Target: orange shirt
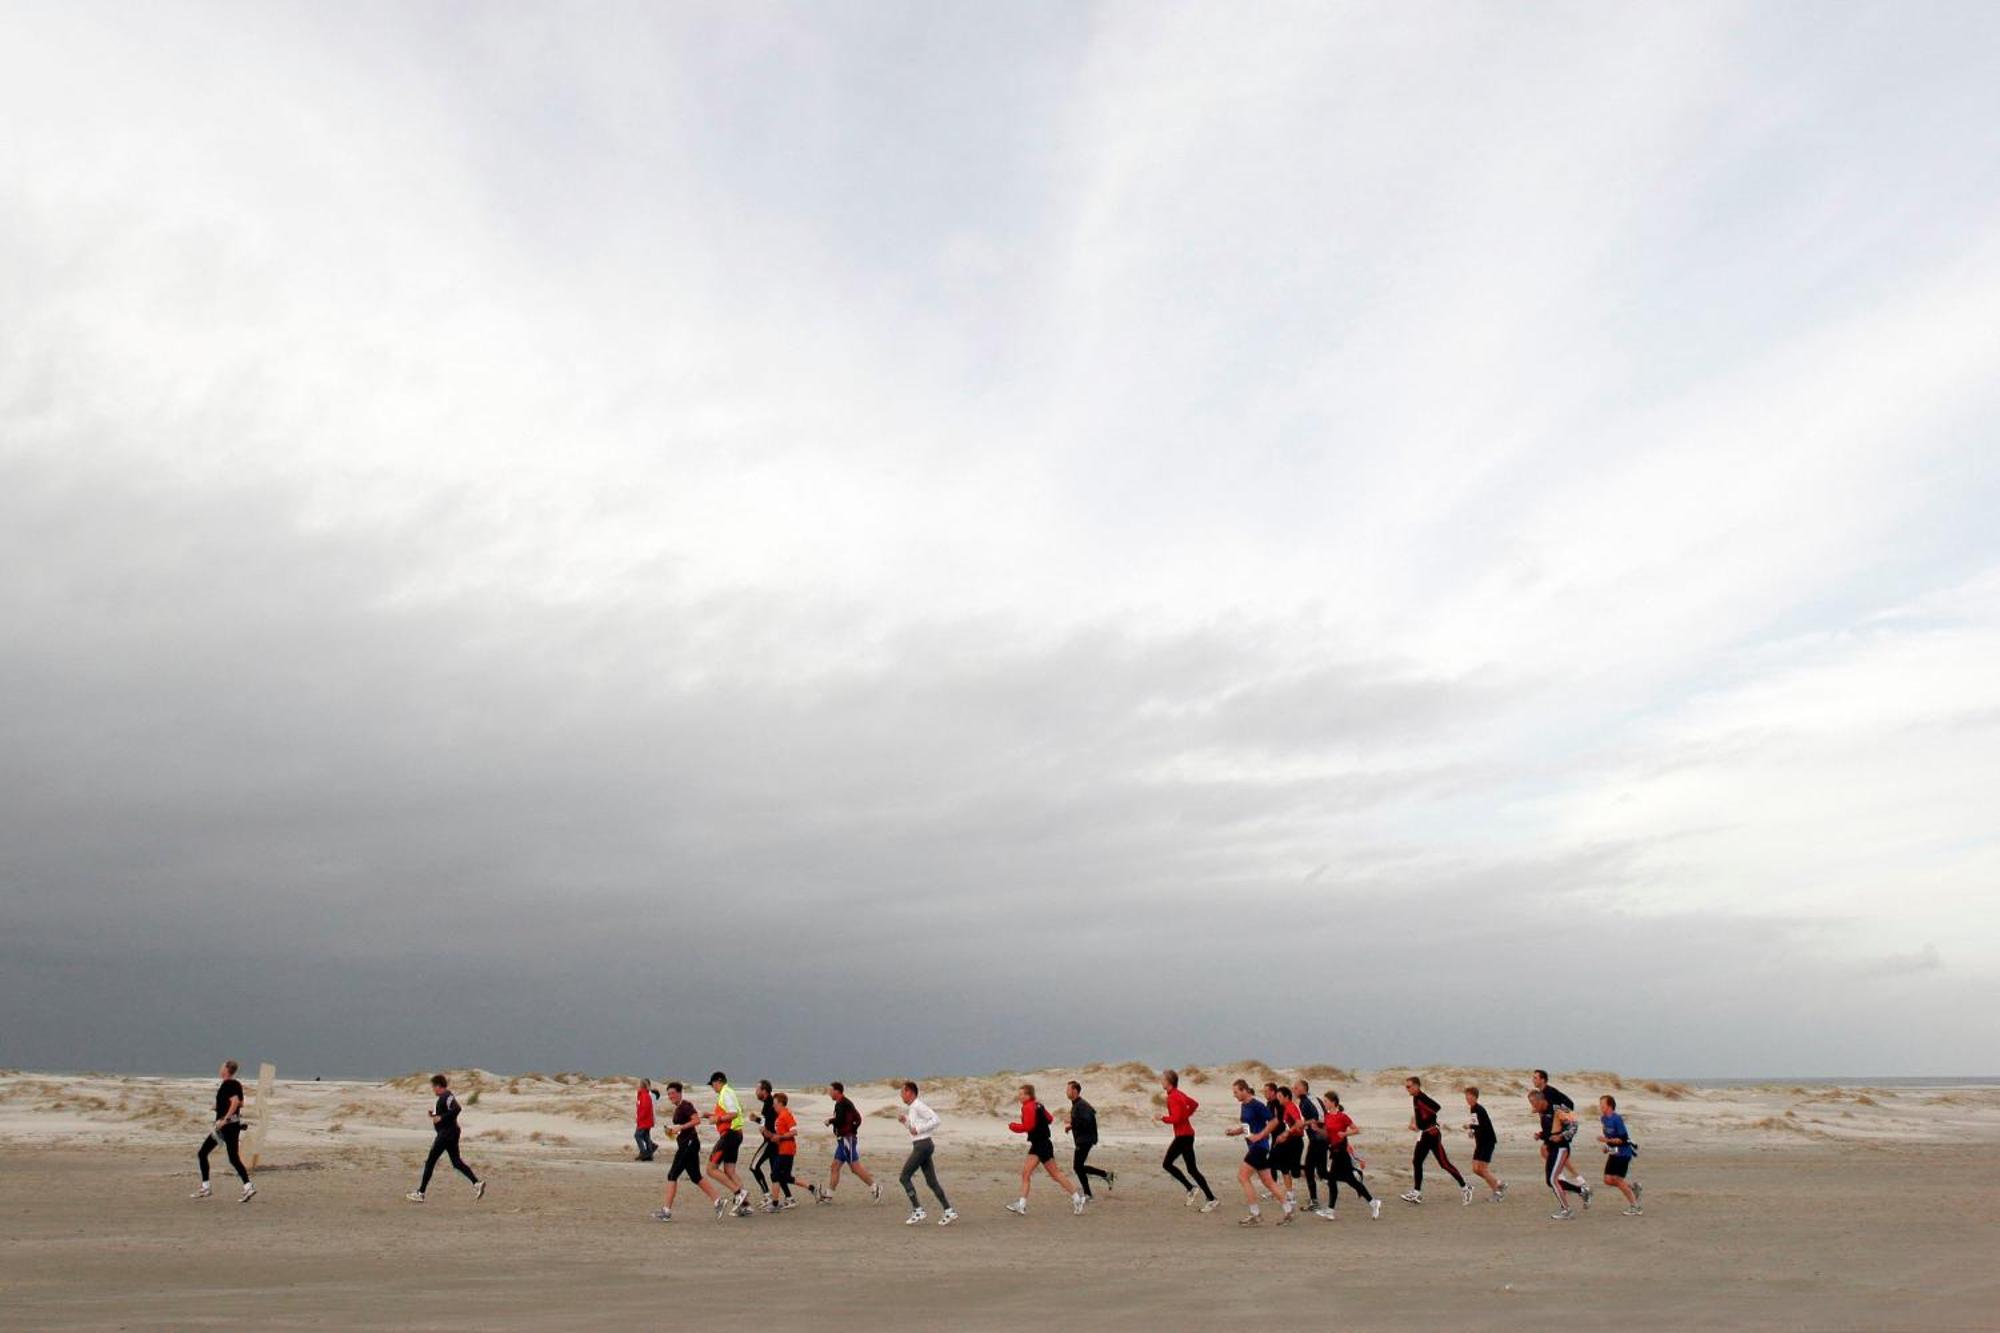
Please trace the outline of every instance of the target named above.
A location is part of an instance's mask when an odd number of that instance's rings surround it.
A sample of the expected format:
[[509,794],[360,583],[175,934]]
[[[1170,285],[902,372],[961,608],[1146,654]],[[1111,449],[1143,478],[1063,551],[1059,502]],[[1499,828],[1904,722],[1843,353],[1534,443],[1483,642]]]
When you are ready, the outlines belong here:
[[796,1154],[797,1148],[796,1137],[783,1137],[796,1134],[797,1120],[788,1107],[781,1107],[775,1122],[775,1131],[779,1138],[776,1151],[782,1156],[792,1156]]

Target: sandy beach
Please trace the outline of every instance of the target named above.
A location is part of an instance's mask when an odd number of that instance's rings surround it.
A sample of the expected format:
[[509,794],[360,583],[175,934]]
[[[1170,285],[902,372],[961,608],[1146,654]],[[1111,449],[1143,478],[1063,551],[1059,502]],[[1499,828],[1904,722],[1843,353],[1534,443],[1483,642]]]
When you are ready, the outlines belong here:
[[[903,1155],[890,1082],[849,1089],[868,1118],[862,1149],[887,1188],[880,1205],[846,1181],[834,1205],[720,1221],[686,1191],[675,1223],[650,1223],[667,1160],[636,1164],[629,1135],[633,1079],[458,1072],[468,1156],[492,1181],[484,1202],[447,1173],[421,1207],[405,1202],[428,1143],[421,1075],[383,1082],[277,1082],[256,1200],[240,1207],[225,1166],[213,1201],[188,1201],[209,1081],[10,1073],[0,1076],[0,1302],[20,1327],[384,1326],[581,1327],[692,1317],[977,1328],[1057,1319],[1078,1327],[1200,1327],[1277,1317],[1345,1327],[1513,1327],[1590,1318],[1636,1327],[1995,1328],[2000,1286],[1989,1262],[2000,1239],[2000,1088],[1692,1088],[1589,1072],[1558,1072],[1556,1082],[1579,1099],[1615,1090],[1641,1147],[1646,1216],[1622,1217],[1608,1191],[1575,1223],[1549,1222],[1520,1078],[1490,1070],[1423,1070],[1457,1125],[1455,1087],[1476,1078],[1503,1136],[1496,1166],[1512,1185],[1507,1201],[1463,1206],[1447,1181],[1418,1208],[1394,1198],[1409,1182],[1403,1072],[1303,1071],[1316,1087],[1338,1087],[1365,1133],[1371,1186],[1387,1200],[1377,1223],[1350,1196],[1334,1223],[1307,1216],[1289,1228],[1240,1229],[1228,1080],[1264,1067],[1215,1068],[1192,1075],[1204,1168],[1225,1206],[1207,1217],[1188,1209],[1158,1166],[1157,1086],[1142,1065],[927,1080],[926,1096],[945,1117],[938,1162],[963,1219],[955,1228],[910,1227],[894,1175]],[[1098,1106],[1106,1138],[1094,1159],[1119,1173],[1116,1188],[1078,1219],[1044,1179],[1024,1219],[1004,1212],[1021,1154],[1006,1129],[1015,1084],[1027,1077],[1053,1106],[1073,1074]],[[799,1091],[803,1176],[820,1178],[828,1152],[823,1094]]]

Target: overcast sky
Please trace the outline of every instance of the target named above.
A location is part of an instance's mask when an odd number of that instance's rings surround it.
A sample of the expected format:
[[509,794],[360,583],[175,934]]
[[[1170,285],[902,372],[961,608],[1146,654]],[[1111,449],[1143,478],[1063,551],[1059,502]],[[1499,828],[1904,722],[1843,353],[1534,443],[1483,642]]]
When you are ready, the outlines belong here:
[[1667,1075],[2000,1073],[2000,9],[1990,5],[1073,4],[96,6],[52,0],[0,12],[0,1064],[189,1072],[231,1055],[309,1077],[452,1066],[810,1077],[973,1071],[1093,1058],[1585,1065]]

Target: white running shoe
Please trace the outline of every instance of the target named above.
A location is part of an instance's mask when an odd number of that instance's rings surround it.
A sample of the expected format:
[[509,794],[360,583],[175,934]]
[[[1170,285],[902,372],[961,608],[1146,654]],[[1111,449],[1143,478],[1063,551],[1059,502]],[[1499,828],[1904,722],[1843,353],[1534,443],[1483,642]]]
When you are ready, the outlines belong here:
[[1256,1226],[1261,1224],[1261,1220],[1259,1214],[1249,1213],[1239,1220],[1238,1226]]
[[1419,1205],[1423,1202],[1422,1193],[1418,1190],[1413,1189],[1402,1194],[1399,1197],[1406,1202]]
[[781,1210],[790,1210],[797,1207],[796,1199],[788,1196],[784,1198],[779,1206]]
[[1183,1207],[1194,1208],[1202,1199],[1201,1192],[1195,1188],[1190,1188],[1187,1192]]
[[670,1222],[674,1220],[670,1210],[663,1207],[654,1210],[650,1215],[650,1219],[659,1222]]
[[1493,1201],[1496,1202],[1504,1201],[1507,1195],[1507,1185],[1503,1181],[1495,1190],[1493,1194]]
[[1633,1189],[1635,1202],[1642,1202],[1643,1194],[1643,1185],[1637,1182],[1633,1182]]
[[781,1211],[779,1204],[773,1201],[768,1200],[759,1206],[758,1211],[768,1214],[774,1214]]
[[1621,1211],[1623,1216],[1639,1216],[1643,1215],[1643,1209],[1636,1204]]
[[1472,1204],[1474,1197],[1474,1191],[1472,1185],[1469,1184],[1462,1186],[1463,1206],[1469,1206]]
[[714,1200],[713,1207],[714,1216],[716,1220],[721,1220],[731,1200],[728,1195],[720,1195]]
[[425,1195],[423,1191],[413,1191],[406,1194],[406,1199],[412,1202],[421,1203],[425,1202]]
[[1571,1220],[1575,1215],[1573,1211],[1566,1206],[1551,1215],[1551,1220],[1564,1221]]
[[483,1199],[486,1188],[486,1181],[474,1182],[472,1189],[474,1200],[479,1200]]
[[749,1196],[747,1190],[738,1190],[733,1198],[733,1202],[736,1208],[741,1209],[747,1209]]
[[906,1219],[905,1226],[914,1226],[927,1220],[926,1211],[920,1207],[911,1213]]
[[1378,1198],[1371,1199],[1369,1204],[1372,1220],[1379,1220],[1381,1213],[1381,1200]]
[[733,1216],[740,1218],[746,1218],[752,1216],[753,1210],[747,1202],[738,1205],[730,1210]]
[[1105,1187],[1108,1193],[1113,1191],[1115,1187],[1116,1172],[1107,1172],[1104,1178]]
[[1024,1201],[1018,1200],[1005,1205],[1006,1210],[1017,1215],[1025,1216],[1027,1212],[1027,1207]]
[[942,1227],[950,1225],[958,1219],[958,1214],[955,1208],[945,1208],[945,1210],[939,1221],[938,1225]]
[[870,1185],[871,1197],[871,1201],[878,1203],[881,1201],[882,1195],[881,1185],[877,1182]]
[[1324,1220],[1331,1221],[1337,1220],[1337,1212],[1333,1209],[1322,1206],[1313,1210],[1314,1215]]
[[1084,1213],[1088,1200],[1087,1196],[1078,1193],[1073,1195],[1071,1200],[1073,1214],[1080,1216]]
[[1281,1214],[1280,1218],[1277,1220],[1276,1225],[1283,1226],[1291,1224],[1295,1215],[1292,1210],[1286,1209]]
[[193,1200],[205,1200],[212,1197],[212,1190],[209,1183],[203,1182],[196,1192],[192,1193],[189,1198]]
[[1590,1185],[1586,1182],[1581,1184],[1580,1188],[1582,1196],[1584,1209],[1588,1210],[1591,1206],[1593,1191]]
[[1198,1211],[1204,1214],[1213,1213],[1219,1206],[1219,1200],[1212,1199],[1205,1202]]

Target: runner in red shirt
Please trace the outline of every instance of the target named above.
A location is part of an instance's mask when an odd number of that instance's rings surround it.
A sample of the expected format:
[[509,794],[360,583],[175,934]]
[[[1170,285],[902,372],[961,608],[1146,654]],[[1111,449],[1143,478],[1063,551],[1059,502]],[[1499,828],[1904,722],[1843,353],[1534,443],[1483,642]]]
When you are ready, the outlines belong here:
[[[1173,1139],[1163,1161],[1163,1167],[1186,1192],[1185,1206],[1196,1206],[1198,1195],[1206,1198],[1200,1211],[1211,1212],[1219,1203],[1195,1162],[1193,1117],[1199,1103],[1179,1088],[1179,1073],[1173,1069],[1167,1069],[1160,1075],[1166,1098],[1166,1113],[1158,1119],[1169,1126]],[[1175,1163],[1184,1160],[1187,1174],[1183,1174]]]

